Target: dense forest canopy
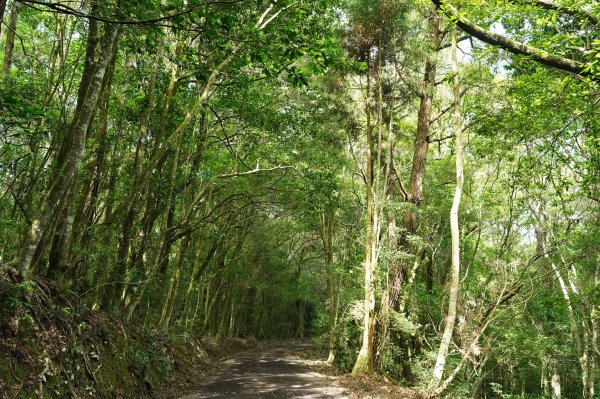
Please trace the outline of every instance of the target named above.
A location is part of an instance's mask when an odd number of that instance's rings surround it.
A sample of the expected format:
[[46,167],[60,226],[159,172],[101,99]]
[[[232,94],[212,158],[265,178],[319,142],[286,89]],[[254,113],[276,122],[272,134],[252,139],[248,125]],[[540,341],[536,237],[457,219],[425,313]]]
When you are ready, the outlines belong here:
[[87,308],[107,312],[147,329],[180,336],[251,337],[260,339],[323,336],[331,364],[354,374],[381,373],[398,383],[433,396],[462,397],[595,398],[600,386],[600,4],[594,0],[277,0],[76,0],[0,0],[2,70],[0,84],[0,269],[12,285],[31,291],[49,282],[78,297]]

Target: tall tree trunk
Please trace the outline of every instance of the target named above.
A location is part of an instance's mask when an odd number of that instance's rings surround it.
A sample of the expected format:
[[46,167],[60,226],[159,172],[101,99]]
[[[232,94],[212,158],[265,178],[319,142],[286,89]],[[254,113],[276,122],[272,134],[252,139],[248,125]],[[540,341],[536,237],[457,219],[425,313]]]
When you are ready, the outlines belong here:
[[305,302],[299,298],[296,302],[297,316],[295,336],[301,339],[305,337]]
[[[600,332],[600,308],[596,306],[592,303],[591,318],[591,330],[592,328],[591,344],[593,352],[592,357],[595,371],[600,364],[600,350],[599,346]],[[593,289],[594,292],[600,292],[600,254],[596,256],[596,265]],[[595,372],[591,374],[591,382],[592,390],[595,390],[595,382],[596,374]],[[596,392],[592,392],[593,395]]]
[[[553,261],[549,256],[544,243],[544,249],[545,257],[557,278],[568,312],[568,316],[571,328],[571,336],[575,345],[579,358],[579,362],[581,370],[581,375],[583,390],[583,399],[591,399],[589,383],[589,370],[588,347],[587,342],[582,341],[570,295],[568,287],[565,281],[557,267]],[[555,398],[555,390],[554,379],[556,371],[554,369],[551,384],[552,382],[552,397]],[[560,397],[560,380],[558,380],[558,397]],[[584,337],[584,341],[585,341],[585,331],[580,332]],[[557,373],[555,377],[559,378]]]
[[561,399],[561,385],[560,376],[558,372],[558,369],[554,366],[552,369],[550,384],[551,386],[551,391],[552,399]]
[[117,54],[115,51],[105,78],[106,82],[103,85],[103,91],[99,100],[98,109],[98,124],[94,133],[92,143],[94,151],[88,164],[87,172],[83,178],[82,187],[75,213],[75,218],[73,224],[73,241],[82,249],[86,248],[90,238],[89,228],[92,224],[94,215],[96,210],[96,204],[100,190],[100,186],[102,178],[102,170],[105,166],[105,160],[109,149],[108,134],[108,119],[109,103],[116,64]]
[[373,372],[373,344],[375,321],[375,266],[373,256],[373,248],[376,238],[373,226],[374,218],[374,211],[373,196],[374,192],[373,175],[373,144],[371,120],[370,94],[370,75],[371,71],[367,71],[366,98],[366,103],[365,108],[367,123],[366,129],[367,135],[367,139],[366,198],[366,236],[365,243],[364,282],[364,306],[363,329],[362,345],[352,371],[353,375],[364,373],[369,373]]
[[321,235],[324,248],[326,267],[327,302],[329,341],[329,353],[327,363],[331,365],[335,359],[335,319],[336,309],[335,307],[334,282],[333,245],[334,226],[335,220],[336,210],[335,206],[330,206],[327,210],[322,212],[321,217]]
[[[72,207],[75,194],[74,187],[71,187],[67,196],[66,204],[61,213],[54,235],[49,255],[48,268],[48,275],[62,285],[67,278],[66,274],[67,266],[67,259],[68,255],[67,250],[69,247],[71,235],[73,227],[73,211]],[[73,180],[73,186],[76,186],[78,179],[76,175]]]
[[[97,190],[89,194],[88,184],[93,174],[97,175],[97,182],[99,186],[100,175],[99,166],[96,173],[85,173],[83,189],[80,197],[85,201],[89,198],[90,204],[86,218],[87,224],[82,227],[79,223],[84,216],[84,210],[79,205],[75,206],[76,188],[80,177],[75,176],[60,218],[60,222],[55,231],[49,258],[49,275],[62,284],[69,286],[72,281],[77,281],[76,271],[78,262],[74,259],[71,264],[70,254],[72,250],[73,243],[84,244],[79,238],[76,228],[87,230],[92,220],[93,210],[97,195]],[[118,52],[114,51],[103,80],[97,106],[100,110],[93,145],[98,143],[97,139],[105,137],[108,129],[108,102],[112,89],[112,80]],[[93,156],[103,158],[103,149],[98,149]],[[90,123],[86,137],[91,135],[92,124]],[[113,47],[116,49],[119,38],[118,36]]]
[[[139,285],[136,291],[133,295],[133,299],[129,298],[124,303],[127,308],[127,320],[130,320],[136,307],[138,306],[145,291],[150,281],[158,271],[162,270],[165,274],[168,267],[171,248],[173,244],[172,229],[175,209],[174,198],[174,188],[179,164],[179,160],[182,144],[182,140],[180,139],[174,154],[169,175],[169,186],[165,206],[167,210],[167,215],[166,220],[162,227],[160,237],[160,245],[157,249],[157,256],[151,267],[147,269],[143,281],[140,281]],[[162,326],[166,315],[168,312],[169,323],[171,315],[164,307],[160,325]],[[168,296],[173,289],[171,285]],[[178,261],[176,268],[180,266]],[[127,296],[125,291],[123,297]],[[186,244],[189,237],[186,237]],[[125,284],[122,289],[126,289]],[[167,302],[163,305],[167,307]],[[179,279],[180,275],[176,277]]]
[[[143,143],[147,136],[150,125],[150,119],[156,104],[156,72],[158,61],[153,67],[147,90],[148,103],[142,116],[136,147],[135,164],[135,171],[127,199],[124,203],[124,220],[122,224],[115,265],[111,274],[112,283],[105,292],[105,304],[110,305],[118,302],[118,295],[124,292],[126,287],[125,281],[133,236],[134,225],[141,210],[141,200],[147,192],[147,188],[150,183],[150,174],[142,171],[143,157],[145,152]],[[160,137],[164,134],[164,121],[161,117],[166,114],[173,96],[173,88],[176,82],[178,66],[172,63],[170,82],[165,93],[157,136],[155,143],[160,141]],[[158,170],[157,164],[150,167]],[[132,313],[134,308],[127,311]]]
[[[423,183],[427,160],[428,151],[433,98],[435,87],[435,81],[437,69],[437,52],[439,48],[440,38],[441,34],[439,26],[439,17],[432,8],[428,18],[431,52],[425,64],[424,74],[420,94],[420,103],[417,118],[417,125],[413,157],[409,182],[407,193],[407,201],[415,205],[415,207],[419,205],[422,197]],[[403,214],[403,225],[409,234],[415,234],[417,226],[417,216],[416,209],[410,209]]]
[[[575,273],[571,279],[568,271],[565,279],[547,250],[547,240],[552,237],[551,230],[548,229],[544,203],[541,203],[537,209],[532,209],[538,224],[536,228],[537,250],[538,254],[544,257],[547,263],[555,275],[560,287],[561,293],[566,305],[569,322],[571,329],[571,338],[574,343],[581,371],[581,377],[583,390],[581,398],[590,399],[594,397],[595,370],[595,361],[591,346],[593,342],[593,328],[586,319],[589,315],[584,303],[580,303],[581,330],[579,329],[575,311],[575,307],[571,298],[571,289],[575,295],[579,295]],[[551,380],[553,398],[555,395],[555,386]],[[560,382],[558,379],[558,397],[560,397]],[[559,255],[564,266],[564,259]],[[552,377],[554,380],[554,373]]]
[[548,365],[548,360],[546,359],[542,359],[541,370],[540,386],[542,393],[543,396],[548,396],[550,391],[549,387],[548,372],[547,363]]
[[454,95],[454,132],[456,143],[456,185],[453,203],[450,215],[452,250],[452,268],[448,306],[448,312],[446,318],[446,322],[435,365],[433,372],[433,379],[434,385],[438,385],[441,381],[448,351],[452,337],[456,318],[460,272],[460,234],[458,216],[459,207],[461,198],[464,179],[463,166],[463,151],[462,130],[460,86],[458,76],[458,69],[456,35],[456,28],[454,27],[452,31],[452,68],[454,75],[453,93]]
[[[127,270],[127,263],[133,226],[138,213],[137,204],[142,194],[146,192],[153,172],[162,161],[171,146],[179,140],[190,124],[192,120],[202,109],[217,82],[218,77],[233,60],[243,46],[239,44],[229,56],[218,65],[212,72],[202,90],[197,101],[188,111],[183,119],[174,131],[164,139],[160,145],[156,145],[147,164],[141,170],[141,163],[137,164],[133,186],[126,204],[126,216],[119,246],[117,260],[113,274],[114,288],[108,296],[109,303],[116,300],[115,294],[124,290],[123,280]],[[175,85],[178,68],[174,65],[172,69],[171,84]],[[163,110],[168,106],[170,98],[166,98]],[[163,131],[159,136],[163,138]],[[170,84],[168,90],[172,89]]]
[[163,307],[159,324],[159,329],[163,331],[167,331],[169,327],[171,320],[176,299],[180,283],[182,270],[187,250],[189,246],[190,239],[188,235],[181,246],[179,258],[173,271],[167,297]]
[[[10,68],[12,63],[14,44],[16,30],[20,4],[15,1],[13,1],[12,7],[10,11],[9,18],[8,28],[5,41],[4,54],[3,64],[2,69],[2,78],[7,79],[10,74]],[[0,17],[0,22],[2,20]]]
[[108,65],[112,55],[117,27],[107,23],[101,44],[98,59],[95,59],[95,41],[94,32],[96,23],[90,19],[88,45],[86,51],[86,64],[91,60],[93,66],[84,70],[80,85],[80,94],[75,114],[69,126],[66,138],[69,142],[64,142],[61,151],[65,157],[59,155],[56,173],[52,182],[43,195],[42,203],[34,217],[24,245],[17,259],[17,266],[21,277],[28,280],[33,257],[38,249],[42,238],[53,225],[53,217],[62,206],[80,164],[85,146],[86,135],[97,101]]
[[202,262],[199,262],[201,249],[199,248],[196,255],[187,289],[185,299],[184,298],[183,314],[186,318],[185,324],[187,325],[190,318],[191,311],[193,310],[191,306],[192,304],[191,295],[195,285],[199,283],[201,277],[213,258],[223,240],[221,239],[215,239],[212,243],[207,253]]
[[[404,231],[398,235],[396,246],[401,250],[409,253],[414,251],[409,242],[408,236],[417,233],[417,209],[421,201],[423,188],[423,182],[426,168],[428,151],[433,98],[435,89],[435,81],[437,69],[437,52],[439,48],[441,33],[439,27],[439,17],[432,7],[428,19],[430,53],[425,63],[424,73],[419,94],[420,102],[417,117],[417,123],[410,177],[404,200],[414,205],[404,212],[402,218],[402,226]],[[388,273],[388,291],[386,295],[386,307],[393,310],[397,310],[401,293],[404,285],[408,267],[407,262],[401,261],[393,264]],[[406,352],[402,357],[403,371],[404,376],[412,376],[410,360],[405,358]],[[399,346],[408,347],[405,342]],[[407,339],[401,335],[400,340]]]
[[5,12],[7,1],[8,0],[0,0],[0,33],[3,19]]

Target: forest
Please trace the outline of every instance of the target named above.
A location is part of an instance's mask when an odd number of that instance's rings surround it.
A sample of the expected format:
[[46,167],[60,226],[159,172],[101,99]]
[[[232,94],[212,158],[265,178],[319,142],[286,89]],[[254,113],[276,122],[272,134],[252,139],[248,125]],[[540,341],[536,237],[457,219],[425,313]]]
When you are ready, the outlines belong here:
[[[130,371],[142,380],[149,398],[157,391],[159,370],[175,371],[180,361],[159,359],[173,347],[203,342],[312,340],[327,364],[354,379],[379,376],[424,398],[600,398],[600,1],[589,0],[0,0],[0,398],[138,397],[132,393],[100,392]],[[122,366],[127,373],[105,374]]]

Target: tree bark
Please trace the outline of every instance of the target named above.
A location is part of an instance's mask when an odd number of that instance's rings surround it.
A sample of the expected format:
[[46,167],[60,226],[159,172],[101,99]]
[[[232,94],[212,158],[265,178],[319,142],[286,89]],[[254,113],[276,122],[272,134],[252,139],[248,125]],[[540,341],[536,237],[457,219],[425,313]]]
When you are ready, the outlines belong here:
[[[64,205],[64,201],[80,164],[85,146],[87,130],[93,114],[107,67],[112,55],[115,35],[117,34],[117,28],[112,25],[106,25],[100,49],[100,54],[97,61],[93,62],[93,67],[84,70],[80,85],[80,101],[68,129],[67,137],[71,142],[63,142],[61,153],[66,148],[66,156],[58,158],[57,172],[52,182],[43,195],[42,203],[33,220],[24,245],[17,259],[18,270],[23,279],[28,279],[33,258],[40,244],[41,240],[53,223],[53,216],[59,208]],[[95,43],[90,44],[90,39],[86,50],[86,65],[90,58],[95,58]],[[93,24],[90,19],[89,35],[93,33]]]
[[187,250],[189,246],[189,237],[186,238],[181,246],[178,263],[176,261],[176,266],[172,274],[171,281],[165,302],[163,307],[159,324],[159,329],[165,333],[168,329],[170,324],[177,295],[180,283],[183,264]]
[[560,399],[561,397],[561,385],[560,376],[556,367],[553,367],[551,377],[550,383],[551,387],[551,391],[552,399]]
[[325,257],[326,267],[327,303],[329,339],[329,351],[327,363],[331,365],[335,359],[335,304],[334,285],[333,244],[334,226],[336,210],[335,206],[330,206],[328,210],[322,212],[321,217],[321,234]]
[[454,75],[454,82],[453,86],[454,98],[454,132],[456,143],[456,185],[453,203],[450,215],[452,250],[452,268],[448,306],[448,310],[445,327],[439,349],[435,366],[433,372],[433,379],[434,385],[438,385],[441,381],[448,351],[452,337],[456,318],[460,275],[460,234],[458,216],[459,207],[461,198],[464,179],[463,164],[463,143],[462,138],[461,97],[458,73],[458,69],[456,35],[455,27],[452,31],[452,68]]
[[[20,4],[14,1],[11,10],[10,9],[8,28],[5,41],[4,54],[3,64],[2,69],[2,77],[5,79],[9,77],[10,73],[10,68],[12,63],[14,44],[16,30]],[[6,0],[4,0],[4,4],[6,4]],[[0,22],[3,20],[0,18]],[[0,7],[2,7],[1,3]]]
[[[441,33],[439,27],[439,18],[432,7],[428,16],[428,43],[431,48],[425,63],[423,78],[419,94],[420,102],[417,117],[417,123],[410,177],[407,191],[402,193],[405,201],[415,205],[403,212],[402,221],[403,232],[397,235],[397,243],[391,244],[398,249],[407,252],[413,252],[407,237],[416,233],[417,229],[417,209],[421,201],[424,177],[426,168],[428,151],[433,98],[435,89],[435,82],[437,67],[437,54],[440,44]],[[402,261],[393,263],[388,274],[388,289],[384,299],[383,307],[392,310],[397,310],[401,293],[404,285],[408,267],[407,262]],[[405,351],[402,355],[403,372],[404,376],[413,376],[409,359],[405,359],[409,351]],[[384,325],[380,340],[385,340],[388,333]],[[390,165],[394,167],[393,153],[390,153]],[[407,343],[399,343],[400,347],[408,348]],[[395,226],[395,218],[391,218],[393,230]],[[399,340],[407,338],[400,335]],[[382,348],[384,341],[378,345]],[[394,232],[388,237],[392,239]],[[391,133],[389,138],[393,140]]]
[[366,98],[365,112],[366,112],[367,123],[366,130],[367,134],[366,203],[366,232],[365,251],[364,274],[364,306],[363,329],[362,345],[352,371],[353,375],[365,373],[371,373],[374,371],[373,362],[373,344],[375,321],[375,275],[374,277],[375,268],[373,256],[373,249],[376,240],[373,223],[374,222],[373,185],[373,143],[371,121],[370,92],[370,71],[367,71]]
[[[408,188],[406,195],[406,201],[412,203],[415,207],[404,212],[402,222],[405,232],[398,238],[400,248],[407,252],[411,250],[406,236],[416,233],[417,227],[417,208],[420,204],[427,161],[433,98],[435,87],[435,82],[437,67],[437,51],[439,47],[440,39],[439,19],[432,9],[429,18],[429,40],[431,48],[431,52],[425,64],[424,74],[420,94],[420,103],[417,118],[417,124],[411,170]],[[390,273],[390,289],[388,303],[389,309],[396,309],[400,295],[407,268],[405,264],[394,265]]]
[[567,72],[588,77],[593,80],[598,81],[599,79],[596,72],[591,70],[585,69],[586,64],[575,60],[551,54],[546,51],[537,48],[517,41],[483,28],[474,23],[459,13],[458,10],[447,1],[443,0],[432,0],[436,7],[453,19],[460,28],[467,33],[487,43],[504,49],[516,55],[523,55],[543,65]]
[[[439,18],[433,10],[428,18],[431,52],[429,57],[426,62],[420,95],[420,103],[417,118],[417,126],[410,178],[407,193],[407,201],[413,204],[417,207],[420,203],[422,194],[424,176],[426,167],[429,141],[433,97],[435,89],[435,81],[437,69],[437,52],[439,47],[441,34],[439,26]],[[417,216],[416,209],[406,211],[403,217],[403,224],[409,234],[415,234],[417,226],[416,223]]]
[[8,0],[0,0],[0,31],[1,33],[1,29],[4,15],[6,7],[7,1]]
[[450,213],[450,227],[452,238],[452,276],[450,282],[450,292],[448,300],[448,313],[446,317],[446,324],[438,352],[437,358],[433,372],[433,380],[436,385],[440,383],[444,372],[444,368],[456,319],[456,309],[458,301],[458,288],[460,280],[460,231],[458,221],[458,213],[464,180],[463,159],[462,122],[460,104],[460,86],[458,76],[458,60],[456,54],[456,27],[452,31],[452,71],[454,74],[454,134],[456,142],[456,188],[454,194],[454,199]]

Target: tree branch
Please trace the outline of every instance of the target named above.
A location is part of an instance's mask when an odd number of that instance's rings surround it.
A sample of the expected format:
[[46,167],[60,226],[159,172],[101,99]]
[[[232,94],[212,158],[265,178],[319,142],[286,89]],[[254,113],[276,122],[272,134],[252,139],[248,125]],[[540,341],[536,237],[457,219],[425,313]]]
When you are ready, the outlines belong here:
[[486,43],[502,48],[514,54],[527,56],[538,63],[560,70],[574,74],[588,77],[595,81],[600,81],[599,77],[591,71],[584,68],[585,64],[575,60],[551,54],[546,51],[512,39],[483,28],[471,21],[467,18],[459,14],[458,10],[448,2],[444,0],[432,0],[436,7],[457,23],[457,26],[467,33]]
[[431,143],[444,141],[451,138],[456,137],[454,136],[456,135],[452,134],[444,137],[434,139],[430,138],[430,135],[427,139],[428,142]]
[[152,25],[175,18],[182,15],[188,14],[204,6],[212,4],[220,4],[237,3],[245,0],[228,0],[222,1],[216,0],[203,3],[192,6],[184,10],[160,17],[153,18],[145,20],[116,20],[100,16],[89,14],[60,2],[54,2],[54,3],[41,0],[17,0],[17,2],[30,6],[41,6],[58,13],[95,20],[106,23],[124,25]]
[[[469,34],[461,36],[457,39],[457,43],[460,42],[467,40],[472,38],[473,37]],[[448,48],[452,45],[451,44],[449,41],[448,43],[442,44],[438,47],[438,51],[443,49]]]
[[394,158],[392,158],[391,161],[391,166],[394,173],[398,182],[400,190],[401,193],[405,202],[408,200],[408,193],[403,184],[402,178],[395,164]]
[[594,15],[582,8],[577,10],[565,7],[559,4],[557,4],[552,0],[514,0],[514,2],[522,4],[530,5],[545,9],[558,12],[569,15],[576,18],[581,21],[585,21],[590,22],[594,24],[598,24],[600,22],[598,18]]
[[257,167],[254,169],[244,172],[239,172],[221,175],[217,176],[219,178],[226,178],[243,176],[264,172],[268,172],[277,170],[292,169],[296,169],[296,167],[294,166],[277,166],[275,167],[262,169]]

